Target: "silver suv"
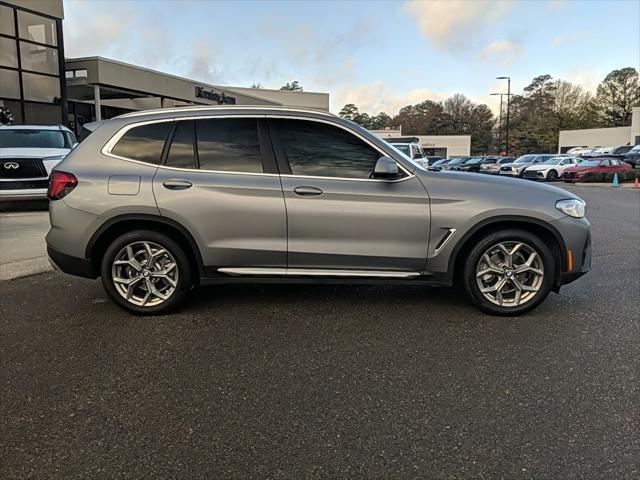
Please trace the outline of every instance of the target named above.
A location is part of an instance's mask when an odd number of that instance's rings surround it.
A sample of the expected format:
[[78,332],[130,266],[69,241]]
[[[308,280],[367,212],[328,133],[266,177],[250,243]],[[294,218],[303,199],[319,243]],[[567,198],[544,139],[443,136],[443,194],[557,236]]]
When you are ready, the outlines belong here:
[[576,196],[559,188],[511,179],[458,172],[445,173],[425,170],[386,142],[351,122],[323,112],[269,107],[186,107],[185,108],[132,113],[104,122],[54,169],[49,186],[51,228],[47,236],[48,252],[54,263],[64,272],[91,278],[101,276],[105,290],[118,305],[141,314],[163,314],[182,302],[194,286],[230,282],[344,282],[452,285],[455,281],[463,286],[472,302],[485,312],[503,315],[518,315],[539,305],[551,290],[576,279],[590,269],[590,224],[584,216],[586,204]]

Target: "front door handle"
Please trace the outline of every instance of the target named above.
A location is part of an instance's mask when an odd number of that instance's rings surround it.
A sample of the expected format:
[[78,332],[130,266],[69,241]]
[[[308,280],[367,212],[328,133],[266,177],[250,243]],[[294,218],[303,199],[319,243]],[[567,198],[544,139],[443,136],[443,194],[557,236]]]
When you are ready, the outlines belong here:
[[163,182],[163,186],[168,189],[173,190],[182,190],[190,188],[193,184],[186,180],[175,179],[171,179]]
[[311,186],[300,186],[293,189],[294,193],[300,196],[318,196],[322,194],[323,190],[319,188]]

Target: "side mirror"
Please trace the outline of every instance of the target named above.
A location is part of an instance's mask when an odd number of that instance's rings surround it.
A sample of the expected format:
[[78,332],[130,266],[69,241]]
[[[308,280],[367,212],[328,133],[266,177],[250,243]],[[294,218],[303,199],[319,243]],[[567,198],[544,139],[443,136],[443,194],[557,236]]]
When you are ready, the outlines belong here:
[[77,142],[75,143],[71,146],[71,148],[72,150],[76,148],[77,147],[79,143]]
[[378,159],[375,166],[373,174],[373,178],[379,178],[386,179],[397,178],[399,175],[399,170],[396,161],[389,157],[383,156]]

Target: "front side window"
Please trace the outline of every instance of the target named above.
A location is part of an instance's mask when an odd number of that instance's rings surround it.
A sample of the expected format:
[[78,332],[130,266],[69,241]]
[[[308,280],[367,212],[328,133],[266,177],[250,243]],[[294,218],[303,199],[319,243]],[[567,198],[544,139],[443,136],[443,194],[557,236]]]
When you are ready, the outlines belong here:
[[131,128],[122,136],[111,150],[111,153],[122,157],[152,164],[159,164],[166,139],[171,126],[171,122],[152,123]]
[[356,136],[340,128],[322,123],[310,121],[283,119],[277,119],[273,121],[277,126],[279,137],[293,175],[366,179],[370,178],[380,154]]
[[187,121],[181,121],[177,122],[175,131],[171,145],[169,149],[166,161],[167,166],[178,168],[186,168],[193,169],[197,168],[194,149],[194,123],[191,119]]
[[199,169],[206,170],[251,173],[263,173],[259,137],[257,127],[257,118],[217,118],[215,119],[196,120],[196,133],[199,164]]

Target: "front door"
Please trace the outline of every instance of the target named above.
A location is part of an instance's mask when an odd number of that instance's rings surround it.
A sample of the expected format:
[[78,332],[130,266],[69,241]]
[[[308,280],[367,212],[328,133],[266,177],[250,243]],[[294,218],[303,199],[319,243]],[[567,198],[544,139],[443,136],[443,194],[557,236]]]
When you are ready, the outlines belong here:
[[339,275],[378,276],[403,276],[403,272],[421,272],[424,268],[429,238],[429,204],[427,194],[419,179],[404,171],[401,178],[391,180],[371,179],[376,160],[384,154],[371,143],[351,130],[315,120],[270,118],[269,125],[280,169],[288,222],[288,275],[317,270],[316,274],[331,274],[330,269]]
[[276,273],[283,273],[286,266],[286,219],[284,199],[264,119],[252,118],[215,118],[176,121],[172,140],[165,154],[164,164],[159,167],[154,179],[154,192],[161,214],[178,222],[191,232],[199,246],[205,266],[211,271],[222,269],[223,273],[245,272],[248,267],[271,268]]

